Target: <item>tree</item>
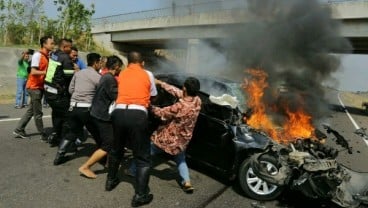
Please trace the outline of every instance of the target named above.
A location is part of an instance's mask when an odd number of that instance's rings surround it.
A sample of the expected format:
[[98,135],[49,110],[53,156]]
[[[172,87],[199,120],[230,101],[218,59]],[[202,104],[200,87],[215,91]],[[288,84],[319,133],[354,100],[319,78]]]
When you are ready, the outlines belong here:
[[[25,24],[27,27],[27,32],[26,34],[28,38],[28,42],[31,46],[34,42],[34,38],[37,34],[37,32],[39,32],[38,34],[42,33],[41,27],[42,29],[43,25],[41,24],[45,23],[45,13],[43,9],[44,1],[45,0],[23,0],[24,5],[26,5],[25,12]],[[38,37],[40,36],[39,34]]]
[[59,38],[71,38],[82,49],[88,49],[92,42],[91,27],[91,18],[95,11],[94,8],[94,4],[91,4],[89,8],[87,7],[78,0],[53,0],[54,4],[57,6],[58,18],[54,19],[48,18],[45,14],[43,7],[45,0],[0,0],[0,26],[3,30],[0,30],[0,41],[3,45],[12,44],[25,44],[32,45],[36,42],[35,39],[40,39],[44,34],[52,35]]
[[91,18],[95,11],[94,8],[94,4],[90,4],[90,8],[86,8],[84,4],[83,4],[78,0],[54,0],[54,4],[57,6],[59,25],[58,35],[62,38],[68,37],[73,39],[73,40],[81,45],[84,49],[88,48],[88,42],[90,42],[91,36]]
[[[8,40],[9,40],[10,34],[9,36],[10,27],[14,28],[14,26],[18,25],[18,26],[22,25],[22,22],[24,14],[25,9],[25,5],[18,1],[8,0],[1,0],[0,3],[0,24],[3,28],[2,33],[3,44],[6,45]],[[13,33],[14,35],[14,30]]]

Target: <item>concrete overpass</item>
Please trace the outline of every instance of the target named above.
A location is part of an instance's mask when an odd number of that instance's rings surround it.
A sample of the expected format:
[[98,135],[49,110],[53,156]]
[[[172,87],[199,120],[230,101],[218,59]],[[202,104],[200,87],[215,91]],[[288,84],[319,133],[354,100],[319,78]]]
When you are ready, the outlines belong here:
[[[247,6],[244,0],[229,0],[223,1],[210,2],[211,8],[207,8],[209,4],[204,6],[200,4],[198,5],[174,6],[169,8],[125,14],[95,19],[93,22],[92,33],[95,41],[105,47],[119,51],[126,51],[143,47],[146,49],[160,49],[170,47],[183,47],[194,48],[199,39],[213,39],[224,38],[229,35],[224,28],[229,27],[236,27],[240,24],[256,21],[245,9]],[[368,1],[330,1],[325,5],[331,8],[333,18],[342,20],[342,24],[340,35],[349,39],[352,43],[354,49],[352,53],[368,53]],[[188,57],[194,52],[188,49]],[[174,42],[176,44],[166,44]]]

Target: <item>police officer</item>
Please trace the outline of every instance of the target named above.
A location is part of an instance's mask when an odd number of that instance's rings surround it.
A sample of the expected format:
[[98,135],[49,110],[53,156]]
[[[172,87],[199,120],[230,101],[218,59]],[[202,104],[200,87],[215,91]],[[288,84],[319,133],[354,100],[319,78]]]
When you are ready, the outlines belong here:
[[67,114],[69,106],[70,100],[70,95],[68,89],[70,82],[75,71],[74,66],[69,54],[71,52],[72,42],[70,39],[61,39],[59,43],[59,48],[51,56],[47,73],[45,79],[45,95],[46,99],[52,110],[52,115],[53,133],[49,136],[48,141],[51,146],[57,145],[63,135],[65,135],[68,130],[67,119]]
[[58,165],[66,161],[67,159],[65,156],[68,147],[77,139],[78,135],[83,129],[84,125],[88,130],[92,136],[95,140],[97,145],[101,147],[101,138],[100,140],[98,129],[93,120],[90,114],[90,110],[95,93],[101,76],[98,72],[101,66],[100,61],[101,56],[95,53],[91,53],[87,55],[87,60],[88,66],[86,69],[76,72],[73,77],[70,83],[68,91],[71,95],[68,119],[68,123],[70,127],[70,130],[62,140],[60,143],[54,162],[54,165]]

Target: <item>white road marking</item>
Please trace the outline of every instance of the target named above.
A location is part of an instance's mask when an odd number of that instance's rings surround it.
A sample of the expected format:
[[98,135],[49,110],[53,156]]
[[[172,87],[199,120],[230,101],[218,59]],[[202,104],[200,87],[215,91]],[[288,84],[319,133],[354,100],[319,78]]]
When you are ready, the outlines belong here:
[[[0,119],[0,122],[17,121],[21,119],[22,118],[10,118],[6,119]],[[43,118],[51,118],[51,115],[45,115],[47,116],[43,116]],[[33,120],[33,117],[32,118]]]
[[[348,117],[350,119],[356,130],[360,129],[359,125],[356,122],[350,114],[346,108],[340,97],[340,93],[338,93],[338,97],[337,95],[339,101],[341,105],[344,109],[344,110]],[[368,147],[368,142],[367,140],[363,138],[363,140],[366,144]]]

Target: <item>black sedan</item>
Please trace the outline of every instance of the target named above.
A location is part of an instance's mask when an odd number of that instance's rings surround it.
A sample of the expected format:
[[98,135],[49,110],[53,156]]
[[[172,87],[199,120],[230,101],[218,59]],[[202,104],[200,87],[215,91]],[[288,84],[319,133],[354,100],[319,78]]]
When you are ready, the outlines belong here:
[[[243,122],[245,101],[246,99],[239,83],[228,80],[211,77],[194,76],[200,80],[201,88],[199,95],[202,101],[201,111],[198,118],[193,134],[186,153],[190,161],[203,165],[216,171],[225,177],[231,180],[238,178],[241,187],[247,196],[259,200],[267,200],[276,198],[281,192],[281,188],[275,185],[267,183],[256,176],[251,169],[249,157],[257,152],[261,152],[271,144],[272,140],[264,133],[251,128]],[[155,77],[163,81],[181,88],[186,78],[193,75],[189,74],[175,73],[169,73],[167,74],[156,74]],[[153,104],[159,106],[167,106],[175,103],[177,99],[162,89],[158,88],[158,94],[157,99]],[[278,172],[277,162],[272,158],[263,157],[262,161],[272,175]],[[236,107],[226,103],[217,102],[222,97],[236,97],[239,103]]]

